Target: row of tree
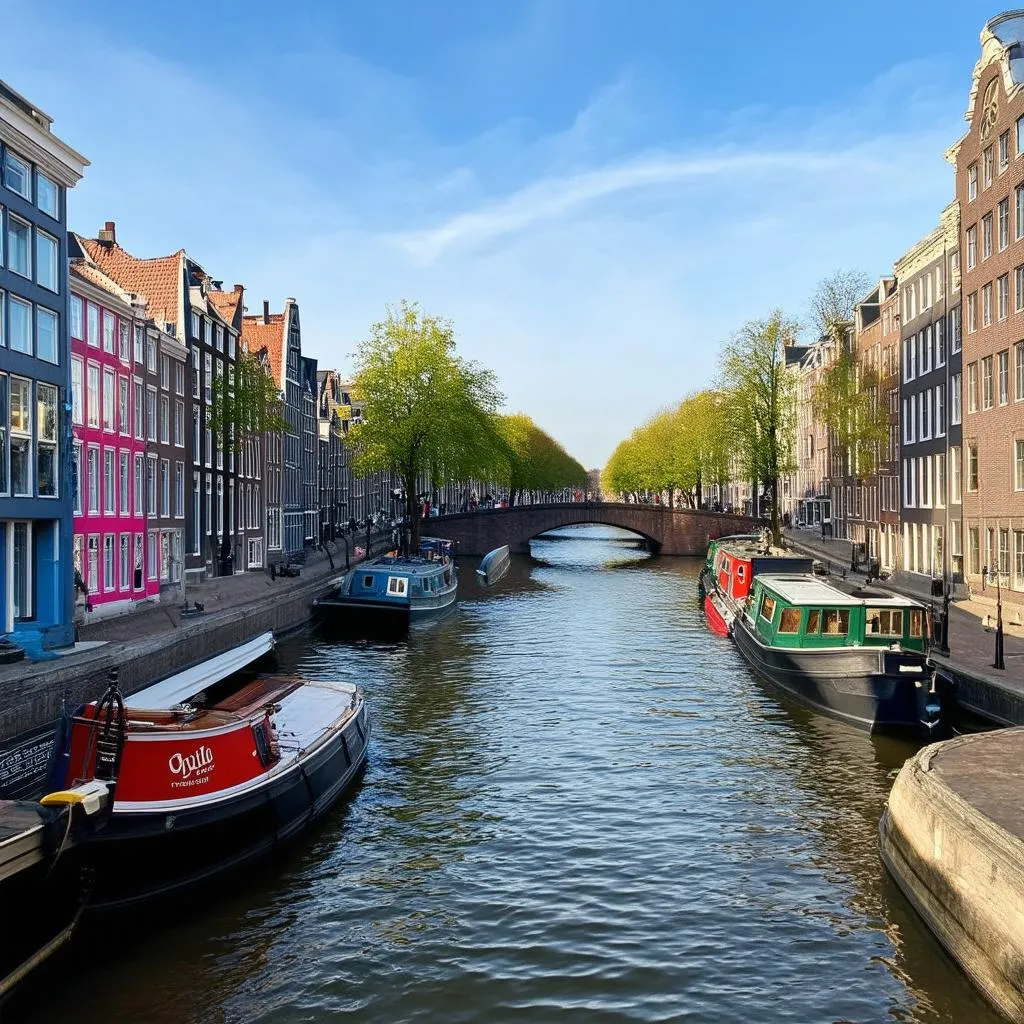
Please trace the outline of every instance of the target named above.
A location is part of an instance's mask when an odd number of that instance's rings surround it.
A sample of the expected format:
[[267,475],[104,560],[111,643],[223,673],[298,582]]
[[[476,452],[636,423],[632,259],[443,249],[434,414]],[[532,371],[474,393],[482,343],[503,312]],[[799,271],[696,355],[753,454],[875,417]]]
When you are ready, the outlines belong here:
[[503,399],[493,372],[458,354],[452,322],[422,313],[416,304],[404,302],[373,327],[369,338],[358,346],[355,357],[355,379],[363,410],[363,420],[347,434],[358,472],[386,471],[394,473],[402,483],[414,549],[418,546],[420,526],[419,482],[427,479],[434,490],[451,481],[479,480],[508,490],[511,505],[523,491],[551,491],[587,485],[586,469],[524,414],[501,415],[498,411]]
[[[738,479],[750,481],[767,499],[775,542],[780,538],[779,494],[781,477],[796,470],[796,377],[786,358],[787,349],[796,342],[803,326],[777,309],[764,319],[747,321],[723,347],[715,388],[689,395],[679,406],[658,413],[619,444],[605,468],[601,481],[608,491],[635,497],[662,495],[673,505],[677,494],[691,507],[702,507],[705,487]],[[827,364],[813,389],[813,412],[829,433],[831,461],[828,474],[867,477],[873,473],[888,431],[887,397],[882,393],[877,368],[867,366],[855,353],[852,320],[855,303],[864,297],[869,281],[857,272],[841,271],[819,283],[810,301],[809,328],[828,351]]]

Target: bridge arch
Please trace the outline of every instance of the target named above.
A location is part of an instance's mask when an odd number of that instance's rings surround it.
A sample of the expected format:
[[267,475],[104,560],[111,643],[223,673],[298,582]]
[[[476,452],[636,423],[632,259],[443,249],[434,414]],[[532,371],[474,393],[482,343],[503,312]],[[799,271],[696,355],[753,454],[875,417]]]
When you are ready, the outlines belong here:
[[480,556],[507,543],[514,552],[528,552],[530,540],[542,534],[565,526],[595,524],[622,528],[644,538],[654,550],[667,555],[702,555],[710,539],[733,533],[748,532],[756,527],[754,521],[744,516],[686,509],[670,509],[663,506],[599,502],[574,502],[519,506],[503,509],[487,509],[435,518],[423,524],[423,532],[457,541],[460,553],[472,556]]

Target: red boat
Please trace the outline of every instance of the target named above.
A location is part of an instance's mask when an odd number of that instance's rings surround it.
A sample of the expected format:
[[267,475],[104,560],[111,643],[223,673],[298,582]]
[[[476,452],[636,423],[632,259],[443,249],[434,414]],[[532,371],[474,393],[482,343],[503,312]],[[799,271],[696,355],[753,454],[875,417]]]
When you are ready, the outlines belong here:
[[731,636],[733,620],[747,600],[754,576],[762,572],[785,573],[811,573],[812,558],[776,553],[765,553],[764,544],[746,539],[738,540],[718,545],[715,555],[712,572],[706,575],[705,617],[709,629],[720,636]]
[[67,751],[66,785],[73,786],[97,776],[114,779],[111,815],[90,840],[90,858],[97,872],[92,909],[125,905],[188,888],[265,855],[321,818],[365,765],[370,724],[361,689],[347,684],[282,677],[255,677],[241,685],[234,672],[274,645],[271,633],[250,644],[142,691],[123,703],[115,692],[81,709],[73,720]]

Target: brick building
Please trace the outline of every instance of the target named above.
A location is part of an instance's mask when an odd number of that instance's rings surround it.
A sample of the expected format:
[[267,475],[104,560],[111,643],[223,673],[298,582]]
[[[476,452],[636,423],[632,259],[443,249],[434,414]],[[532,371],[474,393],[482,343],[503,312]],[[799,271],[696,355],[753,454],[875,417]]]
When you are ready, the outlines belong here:
[[966,114],[968,132],[949,149],[947,157],[956,168],[956,193],[960,211],[963,312],[963,522],[967,582],[976,590],[983,588],[983,571],[998,571],[1009,600],[1024,603],[1024,307],[1024,77],[1018,55],[1024,27],[1024,14],[1011,12],[992,19],[981,32],[981,56],[974,67]]

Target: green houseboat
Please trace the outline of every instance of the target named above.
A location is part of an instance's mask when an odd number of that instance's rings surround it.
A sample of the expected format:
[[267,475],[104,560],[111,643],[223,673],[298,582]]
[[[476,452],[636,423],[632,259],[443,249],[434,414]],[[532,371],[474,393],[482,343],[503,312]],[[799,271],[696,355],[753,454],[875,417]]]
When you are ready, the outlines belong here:
[[757,575],[746,605],[732,627],[735,642],[755,673],[774,685],[823,712],[872,731],[931,730],[938,724],[941,710],[926,652],[926,608],[916,601],[880,591],[861,589],[848,593],[810,575]]

